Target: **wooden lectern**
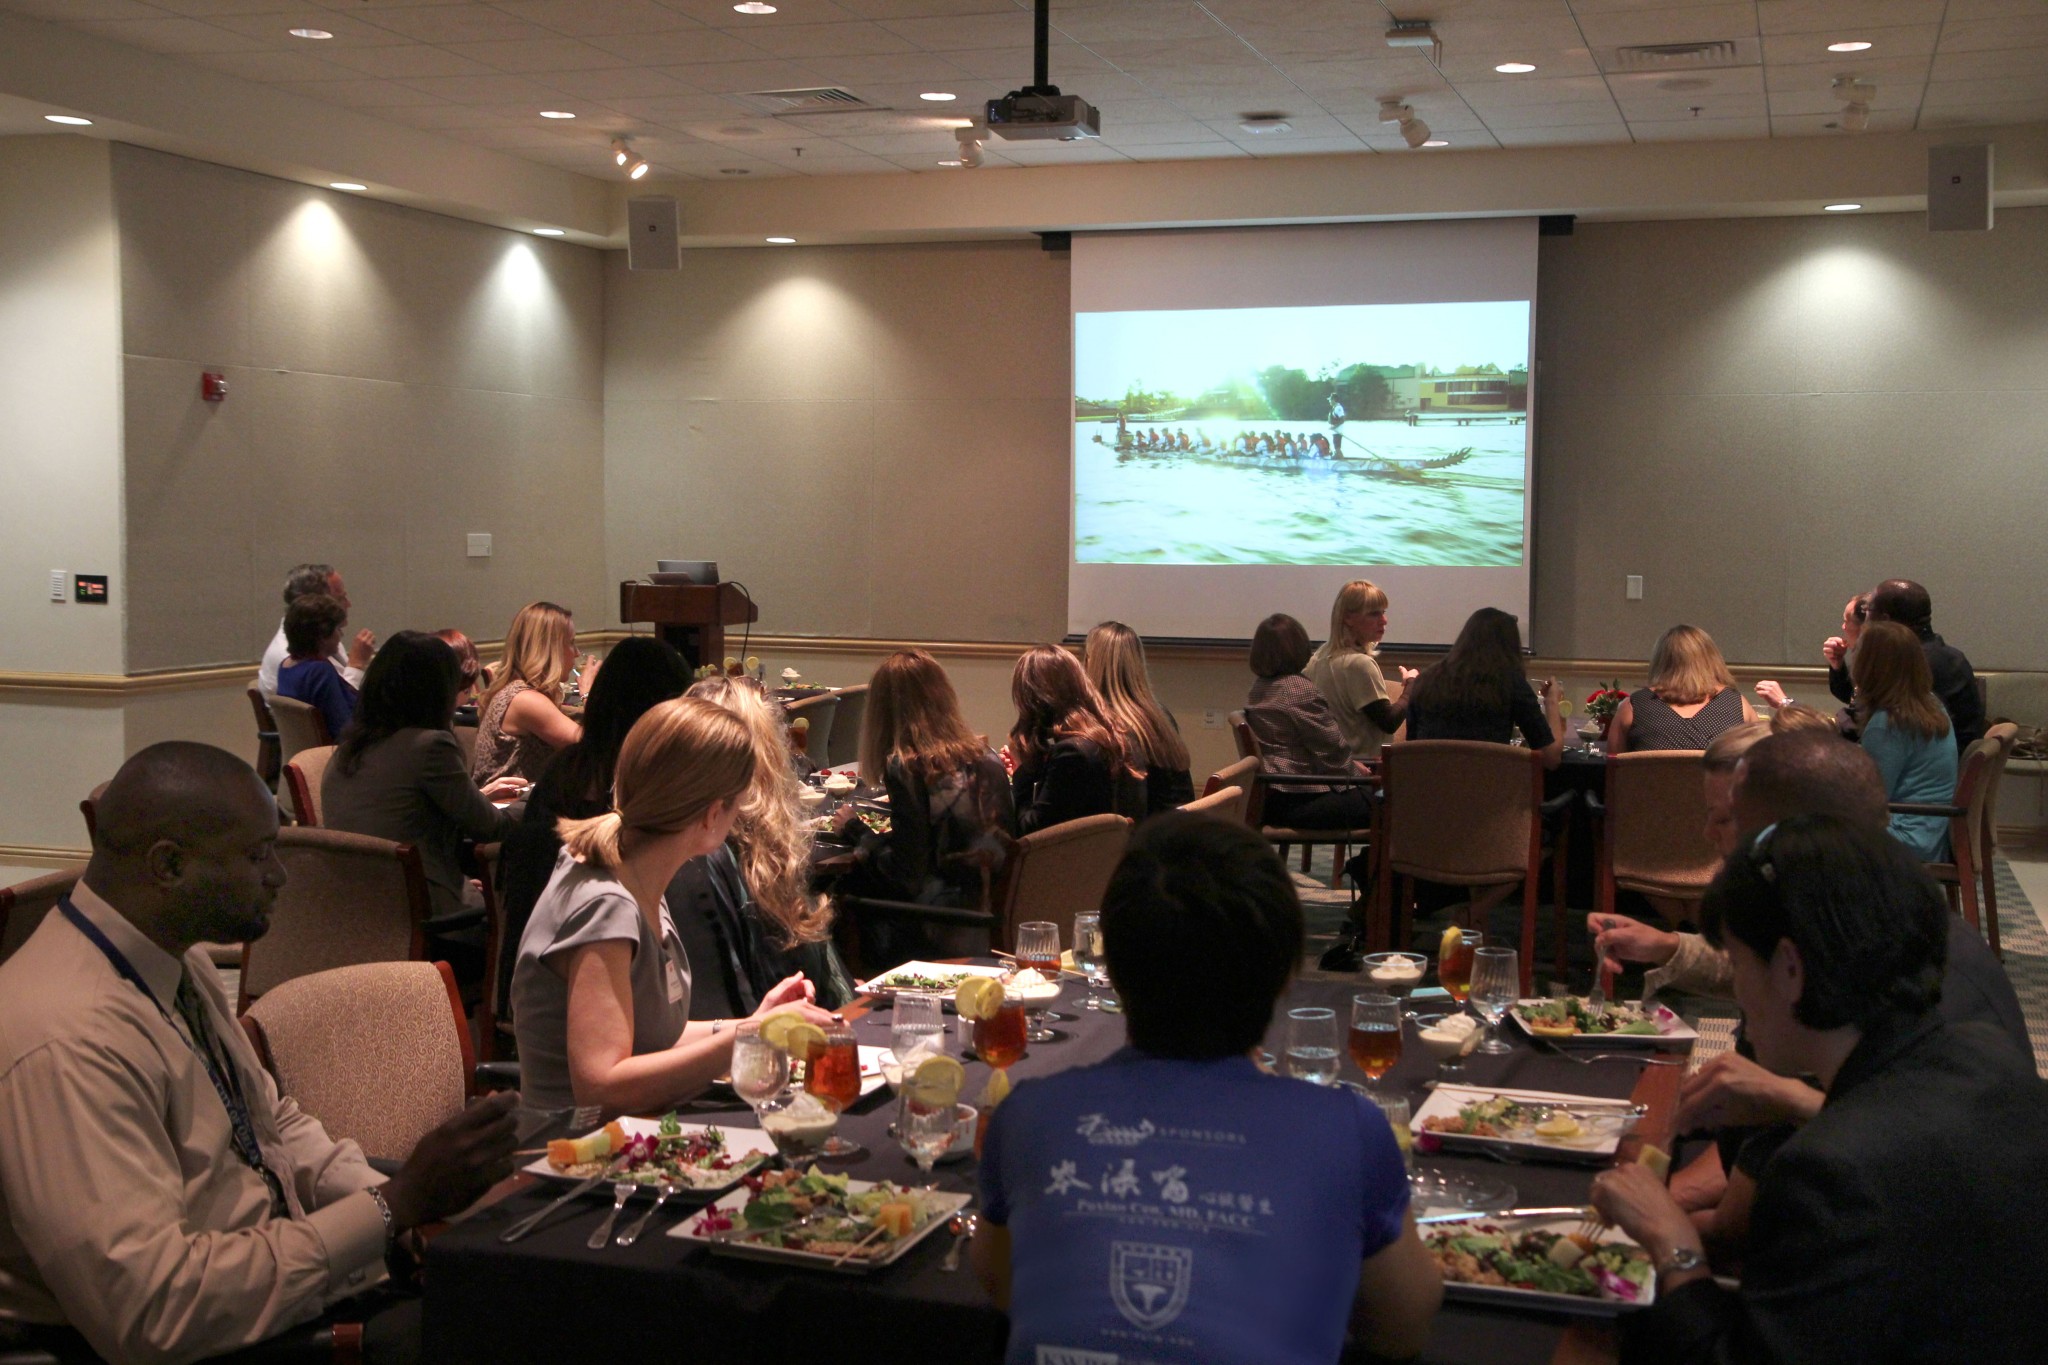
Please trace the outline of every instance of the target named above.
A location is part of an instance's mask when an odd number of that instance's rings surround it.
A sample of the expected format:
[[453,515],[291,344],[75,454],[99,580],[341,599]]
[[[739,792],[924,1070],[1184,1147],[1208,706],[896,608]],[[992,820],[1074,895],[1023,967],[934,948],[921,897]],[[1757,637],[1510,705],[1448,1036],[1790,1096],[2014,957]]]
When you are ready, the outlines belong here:
[[659,637],[676,647],[693,668],[724,661],[724,627],[758,620],[758,608],[737,584],[723,583],[709,586],[689,585],[658,585],[628,580],[620,583],[620,619],[627,623],[654,623]]

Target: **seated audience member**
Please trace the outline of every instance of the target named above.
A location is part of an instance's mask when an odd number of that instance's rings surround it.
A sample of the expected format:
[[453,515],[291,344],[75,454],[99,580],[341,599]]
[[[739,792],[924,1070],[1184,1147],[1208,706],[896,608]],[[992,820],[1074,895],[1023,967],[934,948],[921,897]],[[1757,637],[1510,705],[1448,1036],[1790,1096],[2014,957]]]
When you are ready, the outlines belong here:
[[[1960,751],[1984,735],[1986,720],[1973,669],[1966,656],[1933,631],[1931,597],[1923,586],[1910,580],[1892,579],[1880,584],[1866,596],[1868,622],[1890,621],[1903,626],[1920,642],[1930,671],[1933,689],[1952,721],[1955,747]],[[1853,665],[1844,651],[1840,661],[1830,657],[1830,689],[1845,704],[1854,699]]]
[[492,804],[518,795],[525,787],[518,779],[501,778],[481,792],[470,779],[461,748],[450,728],[458,677],[455,653],[435,636],[408,631],[393,635],[379,651],[366,674],[358,712],[327,767],[321,791],[322,821],[329,828],[412,844],[419,850],[436,917],[483,904],[459,862],[461,841],[497,842],[517,825],[516,818]]
[[263,1341],[327,1313],[363,1319],[368,1360],[417,1357],[402,1313],[348,1298],[379,1280],[401,1234],[459,1211],[512,1169],[514,1095],[481,1100],[425,1137],[393,1178],[373,1172],[354,1141],[336,1141],[277,1089],[236,1022],[231,1002],[200,943],[260,939],[286,872],[276,856],[277,806],[243,761],[206,745],[173,741],[148,747],[124,763],[98,803],[93,856],[75,890],[0,969],[0,1346],[17,1345],[65,1360],[192,1362]]
[[1471,614],[1444,660],[1423,671],[1408,692],[1405,739],[1452,739],[1508,743],[1518,730],[1529,748],[1541,754],[1545,768],[1555,769],[1562,760],[1563,723],[1558,708],[1559,691],[1555,679],[1547,679],[1539,690],[1531,687],[1521,659],[1522,644],[1516,617],[1497,608],[1482,608]]
[[811,982],[816,1001],[826,1008],[837,1008],[854,997],[853,981],[831,940],[833,906],[810,889],[813,841],[799,798],[800,790],[783,714],[751,678],[717,675],[695,682],[686,695],[716,703],[745,723],[753,741],[756,761],[729,838],[709,852],[683,865],[666,894],[683,945],[699,968],[692,990],[691,1017],[699,1019],[749,1014],[773,985],[798,972]]
[[[283,601],[286,608],[301,597],[324,594],[338,601],[345,613],[352,607],[342,576],[326,564],[300,564],[290,572],[283,590]],[[338,647],[328,660],[351,686],[360,686],[363,673],[375,650],[375,637],[368,629],[358,630],[345,652]],[[267,701],[276,695],[279,670],[288,654],[288,644],[281,619],[278,630],[263,654],[256,685]]]
[[1773,711],[1768,719],[1771,734],[1791,733],[1804,730],[1839,735],[1840,731],[1836,718],[1818,709],[1789,699]]
[[[1945,805],[1954,800],[1959,755],[1952,737],[1952,720],[1933,691],[1926,655],[1909,629],[1895,622],[1873,620],[1864,632],[1852,665],[1862,719],[1861,744],[1874,758],[1884,778],[1888,802]],[[1944,815],[1893,813],[1890,830],[1924,861],[1946,861],[1949,855],[1949,821]]]
[[[999,871],[1015,832],[1016,816],[1010,783],[1000,761],[966,723],[954,688],[941,665],[927,651],[912,649],[892,653],[872,674],[861,734],[859,763],[862,773],[879,774],[890,801],[891,829],[861,836],[856,867],[839,884],[851,896],[968,908],[981,906],[985,897],[984,870]],[[850,830],[852,815],[841,815],[841,827]]]
[[300,598],[286,611],[285,625],[289,651],[279,670],[276,696],[300,701],[317,709],[324,719],[331,740],[339,737],[353,718],[358,701],[357,688],[343,677],[330,660],[347,624],[346,611],[336,599],[318,593]]
[[505,776],[535,781],[553,754],[581,739],[581,725],[561,710],[568,682],[578,663],[573,620],[567,610],[549,602],[534,602],[519,610],[508,632],[501,662],[478,698],[479,721],[472,775],[480,785]]
[[1090,815],[1114,813],[1141,820],[1147,812],[1145,773],[1134,767],[1126,737],[1120,734],[1078,661],[1065,648],[1041,644],[1024,653],[1013,672],[1012,698],[1019,711],[1007,748],[1014,765],[1012,782],[1019,832],[1023,834]]
[[1150,683],[1142,640],[1129,626],[1114,621],[1101,623],[1090,631],[1084,644],[1083,663],[1087,677],[1102,699],[1105,710],[1132,750],[1132,762],[1145,768],[1148,813],[1156,814],[1185,804],[1194,799],[1189,751],[1172,714],[1157,700]]
[[1819,1365],[1823,1362],[1974,1362],[2031,1358],[2038,1350],[2039,1323],[2029,1310],[2048,1243],[2048,1084],[1987,1025],[1953,1023],[1939,1013],[1948,911],[1940,889],[1905,849],[1882,833],[1828,816],[1796,816],[1765,828],[1727,860],[1702,902],[1707,934],[1730,958],[1746,1034],[1762,1067],[1782,1075],[1812,1075],[1825,1094],[1817,1113],[1778,1148],[1758,1176],[1740,1289],[1724,1289],[1711,1278],[1694,1223],[1649,1168],[1629,1163],[1596,1176],[1591,1200],[1605,1217],[1652,1254],[1659,1276],[1657,1304],[1630,1318],[1621,1360],[1666,1365],[1739,1361],[1751,1365]]
[[[690,684],[690,667],[676,648],[652,636],[631,636],[614,647],[588,694],[580,740],[552,755],[526,798],[520,824],[504,838],[497,872],[505,942],[516,945],[540,895],[552,877],[562,846],[556,827],[560,819],[588,819],[609,810],[615,766],[626,737],[638,720],[658,703],[680,697]],[[516,955],[506,952],[501,966],[500,995],[507,999]]]
[[1316,783],[1311,779],[1329,777],[1360,778],[1363,774],[1328,703],[1302,670],[1312,657],[1306,633],[1297,619],[1283,613],[1267,617],[1255,630],[1248,659],[1255,677],[1244,712],[1245,721],[1260,746],[1262,774],[1303,780],[1268,786],[1263,807],[1265,824],[1306,829],[1351,829],[1365,827],[1371,820],[1372,797],[1365,784]]
[[[1364,1095],[1263,1073],[1252,1059],[1303,951],[1303,917],[1287,871],[1255,830],[1207,817],[1172,812],[1140,827],[1102,902],[1102,928],[1110,976],[1124,1005],[1130,1045],[1103,1061],[1020,1082],[990,1121],[979,1176],[984,1217],[972,1254],[982,1281],[1010,1317],[1010,1365],[1069,1358],[1270,1365],[1337,1361],[1349,1326],[1365,1351],[1395,1359],[1419,1353],[1442,1295],[1440,1274],[1417,1236],[1401,1157],[1384,1118]],[[1099,1133],[1148,1133],[1135,1168],[1127,1147],[1099,1145]],[[1189,1198],[1224,1189],[1241,1196],[1228,1215]],[[1132,1285],[1175,1289],[1153,1298],[1128,1293]],[[1162,1218],[1145,1204],[1193,1215]]]
[[[733,1034],[730,1019],[690,1022],[691,967],[666,906],[664,892],[684,862],[716,849],[729,832],[755,766],[752,737],[739,719],[707,701],[683,697],[656,705],[634,726],[617,757],[611,809],[593,818],[559,822],[564,851],[521,936],[511,984],[524,1102],[539,1109],[594,1105],[609,1113],[662,1111],[702,1089],[729,1066]],[[795,974],[766,991],[759,1014],[792,1004],[809,1009],[810,984]]]
[[[1328,704],[1352,753],[1362,761],[1377,761],[1381,751],[1406,720],[1406,706],[1393,700],[1376,653],[1386,632],[1389,601],[1385,591],[1365,579],[1346,583],[1333,602],[1329,638],[1311,657],[1303,670]],[[1415,670],[1399,669],[1404,688],[1418,676]]]
[[[1848,657],[1858,642],[1867,617],[1869,594],[1863,593],[1849,599],[1843,610],[1840,633],[1823,641],[1822,654],[1829,671],[1830,690],[1844,706],[1853,700],[1853,690],[1848,675]],[[1780,683],[1773,680],[1761,680],[1755,686],[1756,694],[1775,712],[1791,701]]]
[[474,711],[478,692],[488,681],[487,672],[483,667],[477,650],[467,635],[458,629],[448,628],[436,633],[436,637],[448,645],[455,653],[458,670],[456,705],[458,711],[465,709]]
[[1622,701],[1609,725],[1607,741],[1610,752],[1705,749],[1714,737],[1729,727],[1756,720],[1756,714],[1741,694],[1712,636],[1694,626],[1678,625],[1663,633],[1649,660],[1649,682]]

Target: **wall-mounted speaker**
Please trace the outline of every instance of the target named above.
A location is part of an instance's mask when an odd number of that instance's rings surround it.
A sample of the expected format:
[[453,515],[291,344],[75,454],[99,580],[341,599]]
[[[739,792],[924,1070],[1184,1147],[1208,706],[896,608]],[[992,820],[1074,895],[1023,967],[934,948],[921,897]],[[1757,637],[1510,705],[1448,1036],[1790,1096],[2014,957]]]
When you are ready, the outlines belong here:
[[1976,231],[1992,229],[1994,215],[1992,197],[1993,147],[1989,144],[1935,146],[1929,149],[1928,198],[1928,224],[1930,231]]
[[678,201],[672,197],[661,196],[628,199],[629,230],[628,258],[630,270],[678,270],[680,266],[679,215]]

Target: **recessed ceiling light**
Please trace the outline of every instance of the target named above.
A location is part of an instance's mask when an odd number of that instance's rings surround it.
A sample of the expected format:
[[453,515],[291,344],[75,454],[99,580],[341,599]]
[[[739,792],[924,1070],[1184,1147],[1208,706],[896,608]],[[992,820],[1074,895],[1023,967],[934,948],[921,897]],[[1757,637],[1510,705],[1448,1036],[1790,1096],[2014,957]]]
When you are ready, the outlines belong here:
[[782,245],[795,244],[796,240],[792,237],[772,236],[765,239],[767,243]]
[[1523,74],[1532,72],[1537,69],[1533,64],[1522,62],[1507,62],[1495,66],[1494,71],[1505,74]]
[[366,190],[366,185],[354,182],[330,182],[330,188],[343,191],[360,192]]
[[736,12],[749,15],[767,15],[777,13],[777,6],[765,3],[760,0],[745,0],[732,6]]
[[566,120],[576,118],[576,114],[570,111],[550,110],[539,111],[539,116],[547,119]]
[[749,168],[740,168],[728,167],[726,168],[720,168],[720,174],[726,175],[741,176],[750,174]]
[[942,167],[958,167],[963,164],[961,160],[957,159],[945,159],[937,162],[936,164]]
[[298,38],[312,40],[324,40],[331,39],[334,35],[326,30],[309,27],[301,27],[288,30],[290,35]]
[[1451,145],[1447,140],[1439,138],[1432,138],[1424,141],[1421,145],[1424,148],[1435,148],[1446,147]]
[[925,101],[936,102],[947,102],[955,100],[957,97],[953,92],[929,91],[921,93],[920,98]]
[[1832,43],[1827,46],[1828,51],[1840,53],[1855,52],[1868,50],[1873,46],[1872,42],[1857,40]]
[[46,120],[57,124],[69,126],[91,126],[92,120],[76,116],[51,114],[44,116]]
[[1824,205],[1824,211],[1831,212],[1849,212],[1862,210],[1863,204],[1854,202],[1842,202]]
[[1241,131],[1254,135],[1281,134],[1292,131],[1292,125],[1282,118],[1275,116],[1251,116],[1243,119],[1239,125]]
[[564,230],[557,228],[538,228],[533,230],[535,235],[547,237],[561,237],[565,235]]

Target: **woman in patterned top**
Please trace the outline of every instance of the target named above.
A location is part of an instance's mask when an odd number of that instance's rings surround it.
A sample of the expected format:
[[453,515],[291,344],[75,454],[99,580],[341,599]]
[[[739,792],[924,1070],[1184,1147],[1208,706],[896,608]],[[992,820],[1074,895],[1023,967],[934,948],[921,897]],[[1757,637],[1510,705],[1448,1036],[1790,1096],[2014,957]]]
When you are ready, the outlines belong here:
[[[1248,660],[1256,678],[1248,697],[1244,719],[1261,746],[1263,772],[1269,776],[1329,776],[1355,778],[1363,774],[1331,708],[1303,671],[1312,656],[1306,631],[1298,620],[1282,612],[1265,618],[1255,632]],[[1359,829],[1370,823],[1371,801],[1365,786],[1307,783],[1269,788],[1263,811],[1266,824],[1306,829]]]
[[1703,750],[1722,730],[1757,719],[1755,711],[1741,694],[1717,645],[1703,629],[1679,624],[1666,631],[1651,654],[1649,683],[1623,701],[1609,724],[1608,745],[1611,753],[1647,750]]
[[[479,727],[471,777],[481,786],[505,775],[536,781],[555,752],[579,741],[583,727],[561,709],[567,681],[577,666],[574,623],[567,609],[548,602],[534,602],[520,609],[508,631],[502,661],[489,684],[478,697]],[[589,686],[594,668],[586,669],[585,686]]]

